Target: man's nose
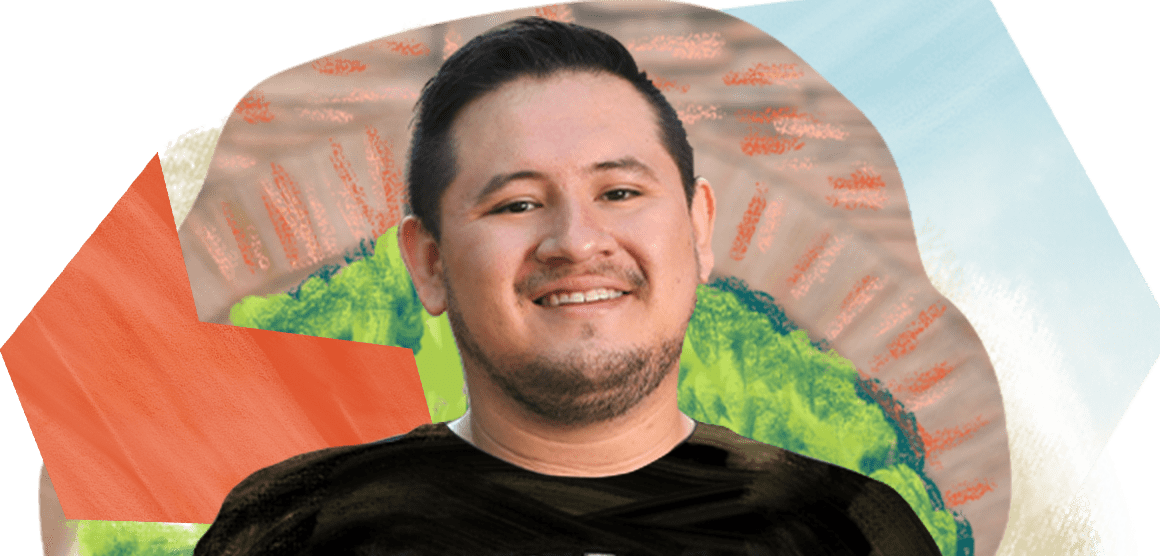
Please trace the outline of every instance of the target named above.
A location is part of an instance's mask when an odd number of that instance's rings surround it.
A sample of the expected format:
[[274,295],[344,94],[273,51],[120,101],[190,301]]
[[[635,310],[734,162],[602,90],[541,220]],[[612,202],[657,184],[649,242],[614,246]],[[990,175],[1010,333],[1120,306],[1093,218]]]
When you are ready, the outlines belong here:
[[599,255],[610,255],[615,248],[615,239],[609,232],[606,223],[592,203],[585,203],[581,201],[568,201],[560,204],[551,213],[551,222],[535,253],[537,259],[546,264],[555,262],[580,263]]

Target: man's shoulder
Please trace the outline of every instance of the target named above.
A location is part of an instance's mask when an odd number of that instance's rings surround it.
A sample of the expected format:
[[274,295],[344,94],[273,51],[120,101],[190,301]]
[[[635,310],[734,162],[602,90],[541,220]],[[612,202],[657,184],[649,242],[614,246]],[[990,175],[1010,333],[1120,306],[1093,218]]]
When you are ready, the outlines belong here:
[[763,474],[793,474],[799,481],[809,478],[830,481],[837,479],[858,483],[872,480],[863,475],[834,464],[806,456],[783,448],[747,438],[725,427],[698,422],[695,432],[682,447],[691,455],[705,462],[718,461],[721,466],[740,471]]
[[854,522],[874,547],[884,554],[910,554],[923,549],[937,551],[934,541],[907,502],[890,486],[849,469],[744,437],[724,427],[699,422],[696,431],[686,444],[694,450],[713,450],[718,454],[706,458],[720,460],[723,467],[748,473],[755,477],[752,490],[753,494],[770,493],[764,502],[788,508],[799,505],[803,507],[818,503],[843,508],[847,518]]

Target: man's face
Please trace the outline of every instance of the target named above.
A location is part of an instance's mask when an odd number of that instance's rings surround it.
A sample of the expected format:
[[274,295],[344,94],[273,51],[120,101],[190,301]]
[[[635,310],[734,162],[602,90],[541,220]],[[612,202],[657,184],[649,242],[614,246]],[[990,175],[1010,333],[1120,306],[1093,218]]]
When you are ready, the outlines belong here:
[[605,74],[563,72],[544,79],[521,78],[470,103],[452,126],[458,173],[441,200],[442,240],[428,243],[430,278],[415,277],[425,307],[434,314],[448,309],[468,373],[484,372],[506,395],[539,416],[567,424],[601,421],[622,414],[649,393],[675,368],[686,326],[695,303],[695,288],[711,271],[712,192],[707,183],[699,182],[692,212],[688,207],[677,166],[660,141],[654,111],[641,94],[621,78]]

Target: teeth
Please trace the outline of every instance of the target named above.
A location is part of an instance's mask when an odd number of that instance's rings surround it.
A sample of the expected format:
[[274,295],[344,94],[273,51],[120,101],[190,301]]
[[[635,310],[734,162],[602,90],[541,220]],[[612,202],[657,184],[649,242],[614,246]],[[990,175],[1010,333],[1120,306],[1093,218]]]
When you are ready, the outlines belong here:
[[584,292],[578,292],[558,294],[551,294],[547,299],[547,305],[551,307],[556,307],[560,305],[581,303],[612,299],[622,296],[624,292],[602,288],[598,288]]

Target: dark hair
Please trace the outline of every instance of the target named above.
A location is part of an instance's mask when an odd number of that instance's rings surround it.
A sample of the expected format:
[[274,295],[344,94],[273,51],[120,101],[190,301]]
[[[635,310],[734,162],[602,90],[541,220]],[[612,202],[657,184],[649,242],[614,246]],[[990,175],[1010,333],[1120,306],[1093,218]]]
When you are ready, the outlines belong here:
[[577,25],[529,17],[513,21],[474,38],[447,59],[434,77],[426,83],[417,104],[407,172],[409,208],[438,242],[440,235],[439,211],[441,198],[457,172],[451,127],[458,113],[470,102],[518,78],[528,76],[543,78],[561,71],[603,72],[624,78],[640,92],[654,109],[658,124],[660,140],[677,165],[688,202],[690,206],[694,189],[693,154],[682,125],[675,111],[645,73],[640,71],[628,50],[614,38],[603,32]]

